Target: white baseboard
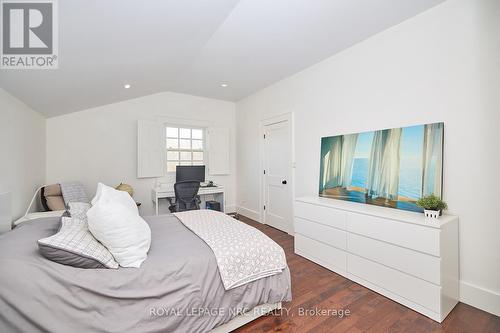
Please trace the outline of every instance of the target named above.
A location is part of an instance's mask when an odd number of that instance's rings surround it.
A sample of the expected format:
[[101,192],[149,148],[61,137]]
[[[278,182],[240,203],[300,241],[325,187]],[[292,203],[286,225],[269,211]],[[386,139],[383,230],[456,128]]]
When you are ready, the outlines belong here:
[[241,206],[237,206],[236,208],[238,213],[247,217],[258,222],[262,222],[260,220],[260,212],[250,209]]
[[491,290],[488,290],[478,286],[468,283],[469,282],[460,281],[460,301],[467,304],[493,314],[500,317],[500,294]]

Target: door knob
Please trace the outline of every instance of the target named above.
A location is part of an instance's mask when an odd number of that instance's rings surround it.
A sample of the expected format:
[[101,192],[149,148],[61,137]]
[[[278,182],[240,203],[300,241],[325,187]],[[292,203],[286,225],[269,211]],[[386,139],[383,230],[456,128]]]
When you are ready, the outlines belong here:
[[286,179],[285,181],[284,179],[282,182],[283,185],[286,185],[287,183]]

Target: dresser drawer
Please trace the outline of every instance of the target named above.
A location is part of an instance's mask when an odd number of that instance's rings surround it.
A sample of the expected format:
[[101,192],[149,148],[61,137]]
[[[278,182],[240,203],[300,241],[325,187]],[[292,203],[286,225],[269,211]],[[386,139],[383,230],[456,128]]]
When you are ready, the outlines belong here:
[[295,233],[295,253],[296,253],[316,263],[340,274],[345,275],[346,269],[346,252],[342,250],[329,246],[321,242],[309,238],[298,233]]
[[436,313],[440,313],[440,299],[441,287],[382,265],[348,253],[348,272],[390,292],[400,296],[410,301],[420,305]]
[[382,264],[435,284],[440,286],[440,269],[441,259],[437,257],[427,254],[411,250],[394,245],[355,234],[347,233],[347,250],[349,252]]
[[296,200],[294,208],[295,208],[294,212],[295,216],[305,219],[313,221],[330,226],[340,229],[345,230],[346,212],[341,210],[326,207],[322,206],[309,204],[297,201]]
[[440,249],[439,238],[440,234],[438,229],[392,220],[355,213],[347,213],[347,230],[351,232],[404,247],[430,254],[440,257]]
[[320,241],[334,247],[346,250],[346,232],[335,228],[314,222],[309,221],[296,216],[295,221],[295,232],[303,235],[315,240]]

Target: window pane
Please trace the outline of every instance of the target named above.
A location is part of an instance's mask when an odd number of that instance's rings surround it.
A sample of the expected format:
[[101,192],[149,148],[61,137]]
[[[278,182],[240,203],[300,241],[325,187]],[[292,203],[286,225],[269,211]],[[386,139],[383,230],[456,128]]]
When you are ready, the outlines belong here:
[[181,152],[180,155],[180,159],[185,161],[186,160],[192,161],[191,160],[191,152]]
[[167,162],[167,172],[174,172],[176,171],[176,167],[178,164],[178,162]]
[[180,137],[183,138],[191,138],[191,129],[180,128]]
[[203,152],[193,152],[193,160],[199,161],[203,161]]
[[174,161],[178,161],[179,159],[179,152],[177,151],[168,151],[167,154],[167,160]]
[[180,139],[180,148],[183,149],[191,149],[191,140],[187,139]]
[[203,139],[203,130],[199,129],[192,129],[192,138],[195,139]]
[[203,148],[203,141],[201,140],[192,140],[192,149],[195,150],[202,150]]
[[167,127],[166,131],[167,137],[177,138],[178,136],[178,128],[168,127]]
[[178,139],[167,139],[167,148],[170,149],[178,149]]
[[204,129],[195,129],[183,127],[177,127],[166,127],[167,165],[167,172],[176,172],[176,165],[204,165]]

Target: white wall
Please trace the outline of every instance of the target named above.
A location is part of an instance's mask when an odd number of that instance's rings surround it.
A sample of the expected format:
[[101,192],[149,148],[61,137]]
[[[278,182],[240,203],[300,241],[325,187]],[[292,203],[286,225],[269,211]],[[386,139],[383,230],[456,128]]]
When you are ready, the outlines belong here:
[[500,199],[500,38],[500,2],[496,0],[450,0],[434,8],[377,35],[301,72],[254,94],[237,103],[238,158],[237,199],[243,213],[259,212],[259,174],[258,128],[260,120],[274,114],[293,112],[295,119],[295,196],[317,195],[319,174],[320,138],[324,136],[441,121],[445,121],[444,199],[449,202],[450,213],[460,216],[461,299],[465,302],[500,315],[500,220],[497,206]]
[[7,192],[12,192],[12,218],[16,219],[24,214],[37,187],[43,185],[45,176],[45,119],[38,113],[34,111],[5,91],[0,88],[0,154],[1,158],[0,169],[0,193]]
[[[154,214],[150,192],[155,183],[156,178],[137,179],[137,123],[139,119],[181,118],[177,119],[180,123],[191,120],[206,122],[211,126],[231,128],[231,174],[227,176],[208,176],[206,180],[212,180],[225,186],[227,211],[234,210],[235,202],[235,103],[168,92],[156,94],[47,119],[47,183],[76,180],[82,182],[90,196],[94,195],[98,181],[113,186],[123,182],[132,185],[135,191],[134,198],[142,203],[141,214],[146,215]],[[164,202],[160,206],[162,212],[168,211],[168,204]]]

